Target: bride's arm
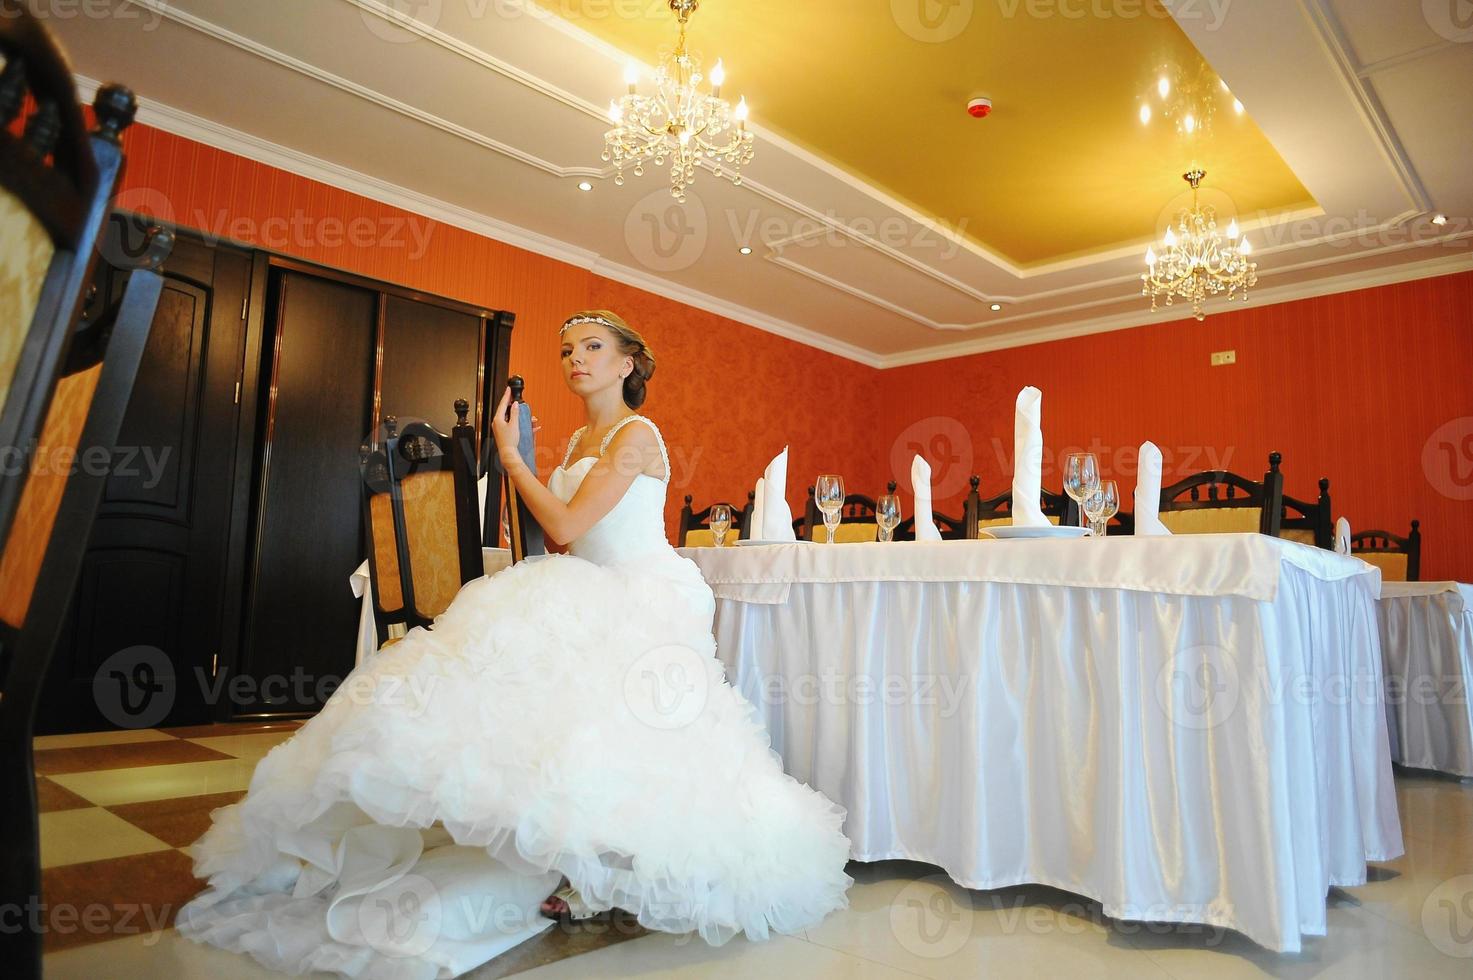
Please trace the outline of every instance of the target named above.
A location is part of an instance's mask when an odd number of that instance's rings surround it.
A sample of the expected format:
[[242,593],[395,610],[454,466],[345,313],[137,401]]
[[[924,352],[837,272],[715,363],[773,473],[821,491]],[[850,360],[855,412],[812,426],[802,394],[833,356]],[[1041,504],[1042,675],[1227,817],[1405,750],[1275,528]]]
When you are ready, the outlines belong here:
[[633,482],[660,454],[653,430],[642,424],[626,425],[616,434],[605,453],[591,468],[571,501],[565,504],[541,483],[521,459],[517,445],[519,429],[515,419],[508,422],[505,418],[510,389],[493,414],[492,423],[501,462],[521,497],[531,510],[547,537],[563,545],[578,538],[612,510]]

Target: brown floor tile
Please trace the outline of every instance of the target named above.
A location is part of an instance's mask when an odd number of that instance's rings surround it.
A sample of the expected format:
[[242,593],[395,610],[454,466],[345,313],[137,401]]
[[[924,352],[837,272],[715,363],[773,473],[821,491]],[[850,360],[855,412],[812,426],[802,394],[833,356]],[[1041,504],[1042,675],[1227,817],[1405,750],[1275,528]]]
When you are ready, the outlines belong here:
[[590,920],[571,923],[558,923],[537,937],[518,946],[465,975],[468,980],[495,980],[649,934],[630,914],[619,909]]
[[34,752],[36,772],[40,774],[51,775],[183,763],[224,760],[233,757],[190,742],[176,739],[126,744],[40,750]]
[[42,920],[45,931],[44,949],[48,952],[150,932],[171,925],[181,905],[198,892],[204,884],[193,877],[190,858],[172,849],[146,854],[44,869],[42,886],[44,910]]
[[159,730],[180,739],[189,739],[260,733],[284,730],[294,730],[300,727],[304,720],[239,723],[224,723],[161,729]]
[[187,847],[200,837],[210,826],[210,814],[214,809],[238,802],[245,794],[244,790],[190,797],[116,805],[105,808],[114,814],[174,847]]
[[38,810],[41,813],[89,807],[95,805],[87,800],[43,776],[37,776],[36,783]]

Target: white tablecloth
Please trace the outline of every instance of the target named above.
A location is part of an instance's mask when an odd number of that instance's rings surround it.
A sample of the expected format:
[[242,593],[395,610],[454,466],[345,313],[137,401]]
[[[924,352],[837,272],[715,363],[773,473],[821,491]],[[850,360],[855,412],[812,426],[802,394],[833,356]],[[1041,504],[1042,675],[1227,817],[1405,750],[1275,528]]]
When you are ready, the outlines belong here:
[[1383,583],[1378,609],[1387,692],[1390,745],[1393,760],[1408,766],[1436,770],[1463,776],[1473,776],[1473,709],[1468,692],[1473,685],[1473,586],[1452,582]]
[[[355,666],[378,651],[378,644],[373,610],[372,587],[369,565],[366,559],[350,576],[349,583],[355,597],[361,598],[360,616],[356,647]],[[511,565],[510,549],[492,548],[482,548],[485,574],[489,576]]]
[[1260,535],[1204,535],[1188,537],[781,546],[686,550],[717,591],[717,646],[732,681],[755,706],[789,772],[849,809],[845,828],[859,860],[909,858],[938,865],[965,887],[994,888],[1035,881],[1093,897],[1117,918],[1205,923],[1239,930],[1270,950],[1300,950],[1301,936],[1325,934],[1327,888],[1364,883],[1367,863],[1403,853],[1388,747],[1375,605],[1380,573],[1359,560]]

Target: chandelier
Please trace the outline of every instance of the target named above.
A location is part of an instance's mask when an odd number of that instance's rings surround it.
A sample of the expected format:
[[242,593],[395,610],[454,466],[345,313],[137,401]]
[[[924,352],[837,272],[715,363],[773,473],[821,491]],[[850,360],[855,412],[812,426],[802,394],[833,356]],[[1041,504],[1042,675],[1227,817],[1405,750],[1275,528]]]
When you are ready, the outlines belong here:
[[622,186],[625,167],[632,166],[635,176],[642,176],[646,162],[661,166],[670,158],[672,195],[683,203],[686,187],[694,181],[697,169],[704,157],[717,176],[729,176],[737,186],[741,183],[740,168],[752,160],[754,136],[746,130],[747,106],[743,98],[734,110],[720,95],[725,73],[720,59],[711,71],[709,96],[700,89],[703,81],[699,61],[686,51],[687,22],[699,5],[699,0],[668,0],[679,22],[679,36],[674,50],[662,59],[655,76],[655,95],[638,94],[639,67],[631,65],[624,78],[629,89],[623,97],[610,103],[609,115],[615,127],[606,133],[603,160],[615,164],[615,183]]
[[1251,249],[1246,237],[1241,237],[1236,220],[1231,221],[1224,238],[1218,233],[1215,209],[1199,206],[1198,188],[1206,172],[1195,168],[1182,176],[1192,187],[1192,206],[1179,214],[1175,228],[1168,227],[1162,242],[1162,251],[1159,256],[1149,246],[1146,255],[1147,273],[1142,275],[1142,295],[1151,297],[1151,312],[1157,311],[1157,296],[1165,294],[1165,305],[1171,306],[1177,298],[1191,302],[1196,320],[1204,320],[1203,302],[1209,297],[1227,291],[1229,301],[1237,291],[1246,303],[1249,288],[1257,283],[1256,264],[1248,259]]

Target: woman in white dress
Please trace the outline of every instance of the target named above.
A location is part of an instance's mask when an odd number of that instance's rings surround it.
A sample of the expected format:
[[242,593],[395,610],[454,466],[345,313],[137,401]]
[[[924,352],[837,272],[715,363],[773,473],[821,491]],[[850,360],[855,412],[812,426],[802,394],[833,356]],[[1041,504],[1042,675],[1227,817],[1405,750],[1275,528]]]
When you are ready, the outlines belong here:
[[844,810],[786,774],[751,706],[726,683],[712,638],[713,597],[694,564],[678,556],[666,541],[663,514],[670,464],[654,423],[633,412],[643,403],[655,360],[640,337],[612,312],[592,311],[569,318],[562,331],[562,359],[566,384],[585,401],[588,424],[572,437],[562,464],[543,487],[516,455],[516,422],[505,422],[506,396],[492,419],[504,466],[551,541],[566,543],[566,554],[528,562],[466,585],[431,630],[416,629],[354,670],[320,713],[260,762],[243,801],[214,812],[212,828],[194,845],[195,872],[210,883],[178,916],[178,929],[187,937],[245,953],[284,973],[329,970],[361,978],[455,977],[549,926],[537,908],[566,878],[587,910],[625,909],[651,930],[697,933],[709,943],[803,931],[847,903],[849,841],[841,834]]

